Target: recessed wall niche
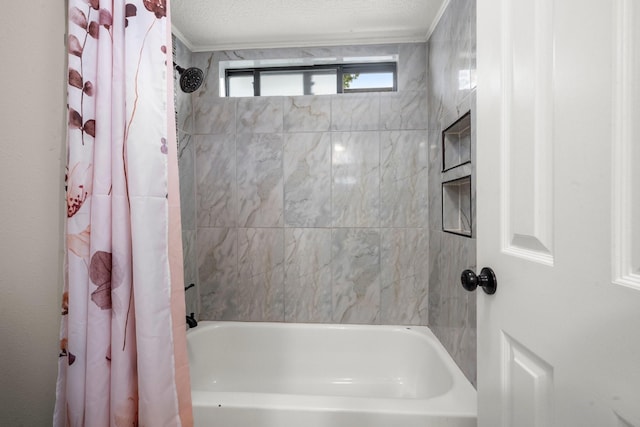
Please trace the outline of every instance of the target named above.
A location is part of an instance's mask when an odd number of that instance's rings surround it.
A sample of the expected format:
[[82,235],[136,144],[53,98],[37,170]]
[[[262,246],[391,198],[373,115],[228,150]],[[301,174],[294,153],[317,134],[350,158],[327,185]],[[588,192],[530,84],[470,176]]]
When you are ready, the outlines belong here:
[[442,132],[442,143],[443,161],[442,170],[443,172],[464,164],[471,162],[471,114],[468,112],[451,125]]
[[472,237],[471,217],[471,176],[466,176],[461,178],[442,183],[442,221],[443,231],[464,236]]

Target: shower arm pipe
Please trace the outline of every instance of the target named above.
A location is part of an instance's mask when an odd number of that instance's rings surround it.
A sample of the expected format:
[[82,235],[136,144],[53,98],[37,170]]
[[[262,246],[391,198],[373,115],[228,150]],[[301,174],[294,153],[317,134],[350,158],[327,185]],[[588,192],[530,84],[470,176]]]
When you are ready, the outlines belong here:
[[173,65],[175,69],[180,73],[178,74],[181,74],[186,70],[180,66],[174,62],[173,61]]

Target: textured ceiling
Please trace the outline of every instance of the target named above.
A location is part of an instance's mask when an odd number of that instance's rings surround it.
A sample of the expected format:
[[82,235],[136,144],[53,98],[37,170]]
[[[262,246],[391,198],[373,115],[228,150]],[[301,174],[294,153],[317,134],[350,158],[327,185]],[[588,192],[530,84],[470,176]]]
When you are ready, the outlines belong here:
[[439,18],[448,0],[171,0],[173,31],[193,51],[225,50],[251,48],[288,47],[425,41],[434,24]]

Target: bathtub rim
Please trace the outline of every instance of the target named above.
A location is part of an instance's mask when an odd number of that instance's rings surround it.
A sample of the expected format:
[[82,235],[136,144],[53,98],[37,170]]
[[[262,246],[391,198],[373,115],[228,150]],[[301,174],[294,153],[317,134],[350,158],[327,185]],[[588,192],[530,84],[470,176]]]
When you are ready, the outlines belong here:
[[477,392],[438,339],[428,326],[408,325],[388,325],[268,322],[244,321],[200,321],[197,327],[188,330],[187,337],[199,335],[211,329],[221,328],[226,326],[289,329],[376,330],[382,329],[398,333],[407,334],[428,342],[439,355],[452,377],[452,384],[449,390],[442,394],[426,398],[387,398],[344,396],[335,396],[319,394],[309,395],[280,393],[228,392],[192,390],[193,407],[244,408],[293,411],[297,410],[382,413],[396,413],[406,415],[473,418],[477,418]]

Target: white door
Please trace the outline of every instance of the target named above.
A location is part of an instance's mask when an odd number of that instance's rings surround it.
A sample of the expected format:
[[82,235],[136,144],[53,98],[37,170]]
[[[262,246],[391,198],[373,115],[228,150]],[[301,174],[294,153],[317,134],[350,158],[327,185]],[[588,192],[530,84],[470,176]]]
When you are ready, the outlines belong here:
[[640,426],[640,0],[478,0],[477,178],[478,268],[492,267],[499,283],[496,295],[487,295],[478,288],[478,383],[480,427],[573,426]]

